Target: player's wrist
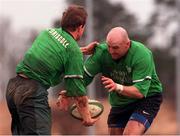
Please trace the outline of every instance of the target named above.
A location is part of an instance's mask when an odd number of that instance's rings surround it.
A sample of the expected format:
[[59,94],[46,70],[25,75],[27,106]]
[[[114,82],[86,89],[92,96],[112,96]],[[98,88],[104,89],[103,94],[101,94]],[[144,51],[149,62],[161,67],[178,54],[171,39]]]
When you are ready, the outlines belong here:
[[125,90],[124,89],[123,85],[119,84],[116,83],[116,87],[115,91],[119,94],[123,94],[121,93]]

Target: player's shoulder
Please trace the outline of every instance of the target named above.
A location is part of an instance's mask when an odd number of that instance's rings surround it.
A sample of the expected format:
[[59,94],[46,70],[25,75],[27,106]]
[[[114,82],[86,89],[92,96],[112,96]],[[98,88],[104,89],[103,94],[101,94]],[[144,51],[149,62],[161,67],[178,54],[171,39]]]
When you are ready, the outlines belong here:
[[106,43],[105,42],[101,42],[103,43],[98,44],[95,49],[95,53],[94,54],[102,56],[100,55],[105,54],[108,52],[108,48]]
[[96,50],[105,51],[108,49],[107,44],[106,42],[104,42],[100,43],[100,44],[96,46]]
[[49,36],[57,33],[55,28],[45,28],[47,29],[43,29],[39,31],[39,36]]
[[131,48],[129,52],[130,56],[133,56],[133,60],[134,58],[135,60],[137,59],[141,59],[144,58],[142,59],[147,60],[151,59],[152,55],[152,54],[151,50],[142,43],[140,42],[135,41],[131,41]]
[[131,40],[132,49],[133,47],[135,51],[136,49],[136,52],[141,52],[144,53],[142,52],[147,53],[151,53],[151,50],[144,44],[140,42]]
[[131,44],[132,46],[136,46],[136,48],[144,48],[146,46],[144,44],[138,41],[131,40]]

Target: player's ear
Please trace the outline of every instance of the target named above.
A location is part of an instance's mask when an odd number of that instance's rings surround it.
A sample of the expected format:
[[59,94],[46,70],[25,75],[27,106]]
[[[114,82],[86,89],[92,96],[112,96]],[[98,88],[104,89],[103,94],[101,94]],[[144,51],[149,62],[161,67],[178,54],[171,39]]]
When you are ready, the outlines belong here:
[[128,46],[126,47],[130,47],[130,42],[131,44],[130,40],[128,40],[126,45]]
[[81,25],[75,29],[77,30],[75,31],[79,32],[83,29],[82,25]]

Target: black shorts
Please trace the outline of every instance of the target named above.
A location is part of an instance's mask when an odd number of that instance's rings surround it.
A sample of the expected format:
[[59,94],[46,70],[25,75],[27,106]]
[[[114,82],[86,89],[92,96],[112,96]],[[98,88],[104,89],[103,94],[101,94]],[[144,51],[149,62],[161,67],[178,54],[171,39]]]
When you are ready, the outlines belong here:
[[150,127],[151,124],[158,112],[160,108],[160,106],[162,102],[162,94],[159,94],[159,93],[152,96],[144,98],[128,105],[122,108],[118,107],[112,107],[109,114],[107,124],[108,122],[108,127],[110,128],[114,127],[119,128],[125,128],[126,125],[129,120],[135,120],[141,123],[145,126],[146,130]]

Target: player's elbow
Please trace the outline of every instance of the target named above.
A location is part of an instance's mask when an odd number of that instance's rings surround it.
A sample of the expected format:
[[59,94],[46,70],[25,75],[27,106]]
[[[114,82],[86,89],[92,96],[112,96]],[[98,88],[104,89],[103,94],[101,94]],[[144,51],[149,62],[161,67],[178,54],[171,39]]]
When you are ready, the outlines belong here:
[[136,98],[140,99],[144,98],[144,95],[143,94],[139,92],[139,93],[136,94]]
[[144,96],[140,91],[138,88],[134,87],[135,96],[137,99],[141,99],[145,97]]

